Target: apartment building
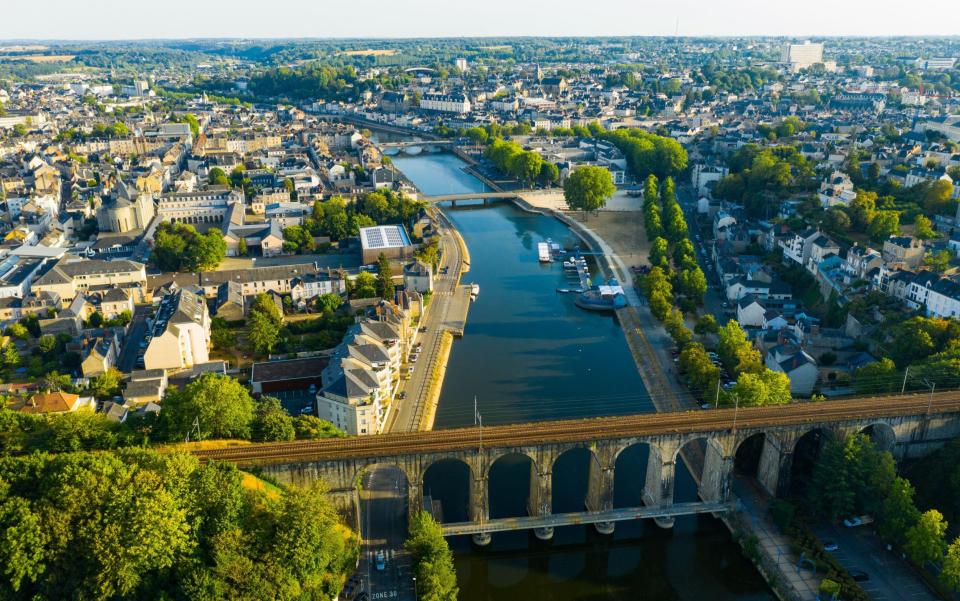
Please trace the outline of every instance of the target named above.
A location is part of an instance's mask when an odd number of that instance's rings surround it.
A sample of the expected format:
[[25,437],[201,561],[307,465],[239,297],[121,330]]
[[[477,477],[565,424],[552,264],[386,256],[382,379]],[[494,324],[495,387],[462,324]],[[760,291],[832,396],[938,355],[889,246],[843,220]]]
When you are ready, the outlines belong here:
[[153,326],[152,335],[144,355],[144,369],[186,369],[209,361],[210,335],[210,317],[204,298],[187,290],[176,287],[162,299]]
[[55,262],[46,264],[50,266],[38,276],[31,287],[33,293],[49,292],[54,293],[65,303],[69,303],[77,294],[92,290],[119,287],[127,289],[143,289],[147,280],[144,264],[128,260],[111,260],[87,259],[74,256],[65,256]]

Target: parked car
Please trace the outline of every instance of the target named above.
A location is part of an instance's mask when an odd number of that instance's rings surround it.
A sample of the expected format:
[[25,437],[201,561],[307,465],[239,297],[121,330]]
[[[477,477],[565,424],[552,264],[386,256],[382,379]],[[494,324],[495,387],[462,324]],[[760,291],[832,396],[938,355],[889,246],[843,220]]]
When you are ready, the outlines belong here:
[[870,580],[869,574],[862,570],[858,569],[852,569],[847,571],[855,582],[865,582]]
[[375,556],[376,568],[379,572],[385,570],[385,556],[383,551],[378,551]]
[[839,546],[836,542],[831,540],[823,541],[823,546],[825,551],[830,552],[834,552],[839,550]]
[[846,527],[851,528],[870,524],[874,522],[874,518],[868,515],[863,515],[859,516],[854,516],[843,520],[843,525]]

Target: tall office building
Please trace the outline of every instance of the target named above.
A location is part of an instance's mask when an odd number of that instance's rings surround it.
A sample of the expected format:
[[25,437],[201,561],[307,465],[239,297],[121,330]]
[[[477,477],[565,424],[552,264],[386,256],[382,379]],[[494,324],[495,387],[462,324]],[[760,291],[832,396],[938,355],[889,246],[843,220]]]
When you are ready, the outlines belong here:
[[788,43],[783,46],[781,57],[781,62],[789,65],[792,71],[797,71],[801,69],[807,68],[817,63],[823,63],[823,51],[824,47],[822,43],[812,43],[808,40],[801,44],[792,44]]

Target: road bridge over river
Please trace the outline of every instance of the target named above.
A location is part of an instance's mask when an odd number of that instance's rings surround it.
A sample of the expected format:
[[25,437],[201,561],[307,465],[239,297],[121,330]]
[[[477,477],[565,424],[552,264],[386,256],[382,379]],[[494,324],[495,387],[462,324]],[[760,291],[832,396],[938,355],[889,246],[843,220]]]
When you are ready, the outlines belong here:
[[[734,460],[742,444],[750,438],[763,437],[757,477],[760,484],[773,495],[782,492],[790,480],[793,454],[800,440],[814,431],[827,437],[868,431],[881,448],[891,450],[898,459],[922,455],[960,435],[960,390],[941,393],[865,397],[825,402],[803,402],[784,406],[706,410],[516,424],[480,428],[463,428],[304,442],[254,444],[193,452],[199,458],[232,462],[242,467],[256,467],[279,481],[300,484],[324,480],[340,510],[355,517],[357,509],[357,483],[364,472],[374,466],[396,466],[405,476],[411,513],[423,507],[424,475],[433,463],[451,460],[463,463],[469,471],[469,524],[446,524],[447,534],[472,532],[477,543],[484,544],[493,530],[535,528],[539,537],[550,537],[553,524],[596,522],[599,531],[611,532],[618,515],[655,518],[660,526],[671,526],[676,511],[691,513],[728,510]],[[514,492],[527,496],[528,519],[494,523],[489,514],[489,477],[491,468],[501,459],[517,455],[530,459],[530,488]],[[591,454],[584,513],[550,517],[554,465],[561,456],[576,449],[584,449]],[[625,449],[644,444],[649,450],[643,493],[644,508],[630,508],[619,514],[613,510],[613,489],[617,459]],[[704,456],[696,506],[674,507],[675,461],[688,445],[704,445]]]

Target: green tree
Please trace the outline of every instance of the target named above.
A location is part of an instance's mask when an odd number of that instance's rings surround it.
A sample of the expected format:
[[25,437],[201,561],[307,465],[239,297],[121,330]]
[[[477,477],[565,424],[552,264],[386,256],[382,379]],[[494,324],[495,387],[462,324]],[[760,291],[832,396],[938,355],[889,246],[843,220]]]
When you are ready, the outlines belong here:
[[880,210],[875,212],[870,222],[868,234],[873,242],[881,242],[893,235],[899,234],[899,212],[894,210]]
[[260,293],[253,300],[250,307],[250,313],[262,313],[266,315],[274,325],[279,328],[283,320],[283,315],[281,310],[277,305],[272,296],[266,293]]
[[248,321],[248,337],[255,352],[262,355],[269,354],[280,339],[280,327],[266,314],[262,312],[251,312]]
[[238,239],[237,250],[237,256],[247,256],[248,252],[248,248],[246,240],[243,236]]
[[363,271],[357,275],[353,282],[350,297],[355,299],[372,298],[377,296],[377,278],[369,272]]
[[755,373],[761,370],[762,364],[759,352],[755,349],[738,323],[734,320],[730,320],[724,326],[719,329],[719,344],[718,353],[721,361],[730,373],[739,374],[746,371]]
[[932,509],[921,514],[917,523],[906,532],[906,541],[904,548],[911,560],[922,566],[928,563],[939,563],[943,559],[946,548],[945,537],[947,525],[939,511]]
[[525,151],[516,154],[511,157],[507,167],[509,171],[515,178],[528,185],[537,179],[540,173],[543,163],[540,153]]
[[669,262],[668,257],[669,255],[668,244],[667,240],[661,237],[655,237],[650,244],[650,249],[649,260],[651,265],[655,266],[659,266],[663,268],[669,268]]
[[938,235],[932,226],[932,221],[922,214],[916,216],[914,227],[914,236],[923,240],[930,240],[938,237]]
[[576,169],[564,182],[564,196],[569,209],[587,211],[596,211],[605,206],[606,202],[616,191],[610,171],[602,167],[587,166]]
[[427,512],[420,511],[413,517],[409,529],[409,536],[404,546],[411,554],[417,579],[418,591],[418,598],[427,601],[457,601],[458,591],[452,553],[442,533],[442,529]]
[[95,377],[91,383],[90,387],[96,398],[102,400],[107,399],[119,393],[121,380],[123,376],[121,372],[115,368],[111,367],[101,374]]
[[311,415],[305,415],[301,414],[294,419],[294,426],[297,440],[309,440],[346,437],[345,433],[337,428],[330,422]]
[[27,340],[30,335],[29,331],[23,324],[19,323],[13,323],[8,327],[6,332],[8,336],[22,340]]
[[269,442],[294,440],[296,436],[293,419],[282,406],[279,400],[270,396],[264,396],[257,402],[252,423],[252,435],[254,440]]
[[389,261],[384,253],[380,253],[378,260],[378,273],[376,281],[376,295],[385,299],[393,299],[394,286],[392,276],[392,269]]
[[953,253],[947,249],[935,252],[927,252],[924,257],[923,264],[931,269],[934,273],[942,274],[948,269],[953,258]]
[[701,399],[714,401],[720,374],[720,368],[714,365],[702,344],[692,343],[685,346],[680,354],[679,365],[681,372],[685,374],[689,381],[691,391]]
[[906,539],[906,534],[919,520],[920,513],[914,502],[915,491],[909,480],[899,477],[895,477],[889,491],[883,500],[878,529],[879,534],[888,541],[897,544],[903,544]]
[[694,331],[697,335],[715,334],[719,331],[719,327],[715,317],[711,314],[707,313],[701,316],[695,326]]
[[960,590],[960,538],[957,538],[948,546],[944,557],[942,569],[939,576],[942,583],[952,590],[956,591]]
[[182,440],[192,431],[196,420],[200,439],[217,438],[249,438],[251,433],[251,425],[254,415],[254,402],[246,388],[234,378],[220,374],[206,373],[180,390],[168,392],[163,401],[163,411],[161,415],[161,422],[168,440]]
[[340,295],[332,293],[326,293],[317,297],[316,304],[318,311],[325,314],[332,314],[340,307],[343,302]]
[[230,186],[230,180],[224,170],[218,167],[213,167],[208,174],[208,178],[211,185],[216,186]]
[[540,185],[545,187],[553,185],[559,180],[560,174],[557,165],[548,161],[544,161],[541,167],[537,178]]

